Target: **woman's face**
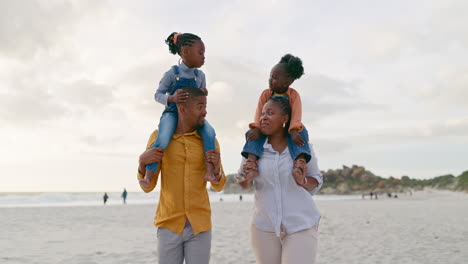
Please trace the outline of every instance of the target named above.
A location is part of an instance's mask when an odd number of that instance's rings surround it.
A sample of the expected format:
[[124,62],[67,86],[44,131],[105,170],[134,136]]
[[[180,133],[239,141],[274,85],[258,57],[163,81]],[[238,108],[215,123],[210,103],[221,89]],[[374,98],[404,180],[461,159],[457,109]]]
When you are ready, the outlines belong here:
[[282,132],[283,126],[289,119],[288,115],[283,114],[281,108],[276,102],[268,101],[264,106],[260,118],[260,129],[261,133],[268,136],[277,133]]

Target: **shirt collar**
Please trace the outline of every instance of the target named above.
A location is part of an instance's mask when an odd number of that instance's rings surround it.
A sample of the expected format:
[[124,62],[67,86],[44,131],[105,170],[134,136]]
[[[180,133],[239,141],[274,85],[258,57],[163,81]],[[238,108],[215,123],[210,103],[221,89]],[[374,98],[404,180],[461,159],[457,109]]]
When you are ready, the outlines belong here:
[[182,134],[175,134],[173,135],[174,139],[176,139],[183,136],[195,136],[199,138],[201,138],[201,137],[198,132],[198,130],[194,130],[194,131]]
[[182,62],[179,64],[179,68],[183,70],[181,71],[188,71],[186,70],[191,69],[193,68],[189,68],[187,65],[186,66],[184,62]]
[[[268,141],[268,136],[263,146],[264,150],[268,151],[272,153],[278,153],[278,151],[276,151]],[[289,147],[290,146],[286,147],[284,151],[281,153],[278,154],[288,154],[289,152]]]

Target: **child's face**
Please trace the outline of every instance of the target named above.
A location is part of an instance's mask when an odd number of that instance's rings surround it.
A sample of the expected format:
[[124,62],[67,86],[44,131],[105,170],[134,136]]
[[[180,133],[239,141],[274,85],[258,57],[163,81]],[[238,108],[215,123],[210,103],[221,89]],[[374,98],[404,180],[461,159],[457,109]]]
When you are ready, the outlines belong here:
[[193,46],[187,46],[183,48],[183,51],[181,56],[184,62],[188,67],[193,68],[199,68],[204,65],[205,59],[205,47],[204,43],[200,40],[196,40],[192,45]]
[[292,79],[288,76],[286,72],[286,68],[285,64],[280,63],[275,65],[272,69],[270,73],[269,84],[269,88],[273,91],[278,93],[282,93],[286,92],[289,87],[292,83]]

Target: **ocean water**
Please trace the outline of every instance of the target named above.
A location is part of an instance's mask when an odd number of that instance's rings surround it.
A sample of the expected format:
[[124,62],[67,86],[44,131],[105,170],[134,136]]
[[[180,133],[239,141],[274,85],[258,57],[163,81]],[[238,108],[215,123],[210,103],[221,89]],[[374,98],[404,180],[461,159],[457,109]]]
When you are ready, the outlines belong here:
[[[42,193],[0,193],[0,208],[13,207],[42,207],[65,206],[103,206],[103,193],[78,193],[44,192]],[[146,193],[140,192],[128,192],[126,204],[157,204],[159,199],[159,192]],[[209,192],[210,202],[235,202],[239,201],[239,194],[228,194],[213,192]],[[361,199],[361,195],[315,195],[314,200],[336,200]],[[123,201],[121,197],[121,192],[108,192],[109,198],[107,202],[107,206],[115,206],[122,205]],[[254,197],[253,194],[242,194],[243,201],[253,201]]]

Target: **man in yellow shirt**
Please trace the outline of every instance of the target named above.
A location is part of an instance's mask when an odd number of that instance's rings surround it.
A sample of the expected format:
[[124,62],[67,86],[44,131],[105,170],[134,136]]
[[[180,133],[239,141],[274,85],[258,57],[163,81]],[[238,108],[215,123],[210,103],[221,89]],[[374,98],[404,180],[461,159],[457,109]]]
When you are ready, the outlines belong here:
[[[177,103],[178,115],[178,121],[176,130],[170,143],[163,153],[162,148],[149,148],[157,138],[157,131],[153,132],[149,139],[146,151],[141,154],[139,160],[138,177],[140,185],[144,192],[150,192],[155,188],[159,173],[161,173],[161,186],[160,197],[154,223],[158,228],[158,249],[159,263],[182,263],[184,259],[189,263],[209,263],[211,244],[211,210],[206,185],[208,180],[211,184],[212,188],[218,191],[222,190],[226,181],[220,160],[219,145],[216,140],[216,149],[208,152],[205,159],[202,139],[196,130],[204,124],[206,113],[206,106],[207,98],[203,91],[197,88],[187,87],[181,89],[188,94],[188,99],[183,103]],[[151,182],[145,181],[144,177],[146,165],[155,162],[161,163],[160,169],[155,173]],[[205,162],[210,162],[214,168],[214,176],[210,178],[205,178]]]

